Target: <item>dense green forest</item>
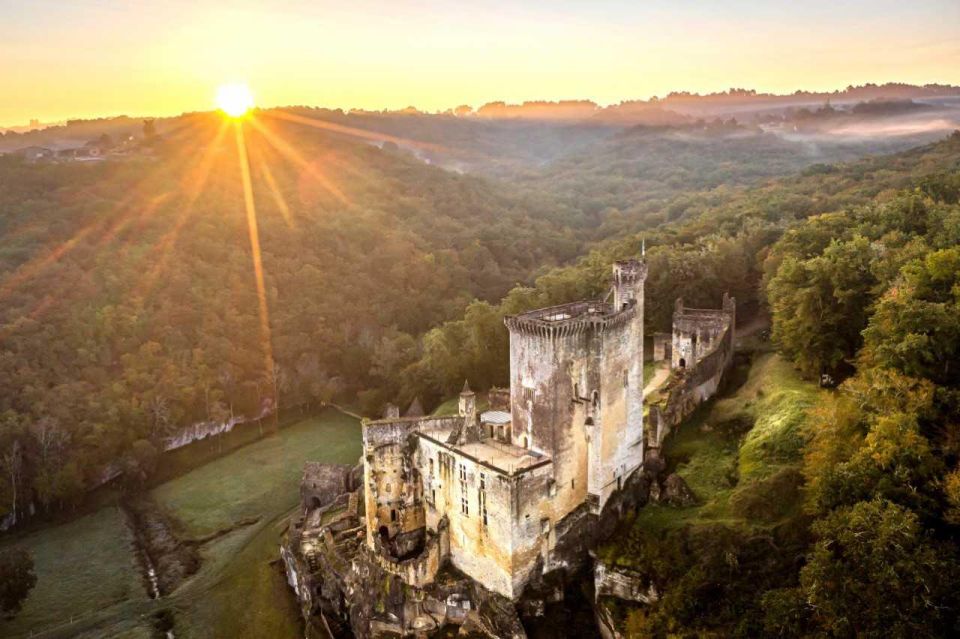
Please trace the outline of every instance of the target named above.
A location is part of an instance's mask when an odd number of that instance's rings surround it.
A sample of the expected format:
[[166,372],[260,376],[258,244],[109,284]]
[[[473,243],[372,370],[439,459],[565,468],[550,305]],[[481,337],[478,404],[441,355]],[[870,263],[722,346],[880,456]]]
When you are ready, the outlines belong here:
[[169,133],[154,155],[92,164],[28,164],[17,158],[0,158],[0,227],[3,238],[0,292],[0,445],[5,459],[1,501],[8,512],[32,502],[44,510],[72,502],[112,461],[123,460],[132,478],[150,471],[164,437],[186,424],[259,413],[263,408],[306,405],[360,395],[365,408],[376,408],[363,395],[396,375],[395,361],[418,347],[414,336],[459,313],[471,299],[497,299],[539,267],[570,260],[582,246],[570,232],[550,220],[557,210],[504,186],[435,169],[409,156],[269,121],[244,125],[264,277],[269,336],[263,335],[235,131],[216,117],[196,116]]
[[[786,231],[764,256],[762,288],[773,318],[773,346],[814,383],[798,384],[787,371],[778,370],[770,353],[758,356],[750,381],[683,427],[667,449],[707,501],[699,513],[648,505],[605,551],[606,560],[641,572],[663,596],[652,606],[616,608],[620,621],[630,636],[768,636],[799,637],[902,636],[938,637],[955,635],[960,611],[957,533],[960,477],[960,382],[955,365],[960,343],[960,170],[954,159],[943,166],[949,171],[917,179],[912,187],[810,218]],[[839,386],[810,396],[822,374]]]
[[762,289],[765,273],[772,267],[767,255],[783,233],[805,219],[826,212],[837,212],[874,202],[897,198],[897,193],[925,179],[960,168],[960,134],[954,134],[942,142],[891,156],[870,158],[847,164],[813,166],[799,175],[717,196],[708,193],[697,196],[701,203],[692,219],[654,226],[645,232],[603,242],[574,264],[555,268],[538,277],[534,286],[517,286],[496,306],[479,300],[468,307],[463,317],[430,331],[424,339],[424,355],[403,378],[402,396],[429,393],[429,387],[407,387],[423,378],[432,379],[432,386],[448,394],[456,391],[457,379],[469,378],[481,386],[505,382],[507,377],[508,349],[506,332],[499,330],[503,316],[529,309],[599,295],[607,287],[611,262],[637,255],[645,241],[649,274],[645,289],[645,315],[648,332],[669,330],[675,298],[682,297],[693,306],[714,307],[725,290],[735,296],[746,317],[767,304]]

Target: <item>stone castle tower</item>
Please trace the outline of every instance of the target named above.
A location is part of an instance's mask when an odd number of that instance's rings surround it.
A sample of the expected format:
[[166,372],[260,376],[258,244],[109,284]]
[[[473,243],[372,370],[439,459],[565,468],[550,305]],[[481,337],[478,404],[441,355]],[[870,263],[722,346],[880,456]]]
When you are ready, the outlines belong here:
[[514,444],[552,457],[561,511],[585,501],[598,513],[611,495],[643,461],[643,289],[647,265],[634,259],[613,264],[612,302],[580,302],[534,311],[506,319],[510,331],[511,407]]

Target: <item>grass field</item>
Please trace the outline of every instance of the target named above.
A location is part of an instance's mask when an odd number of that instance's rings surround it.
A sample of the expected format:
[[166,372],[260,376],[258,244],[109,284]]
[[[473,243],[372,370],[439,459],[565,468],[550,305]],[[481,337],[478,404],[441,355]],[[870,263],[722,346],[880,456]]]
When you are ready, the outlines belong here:
[[775,354],[767,353],[758,356],[751,366],[746,382],[730,396],[718,400],[693,416],[668,442],[664,450],[667,459],[700,499],[699,506],[681,509],[653,506],[643,509],[637,519],[637,525],[646,527],[677,526],[689,523],[744,523],[741,516],[731,508],[731,499],[786,468],[795,468],[799,463],[803,444],[802,427],[809,407],[815,403],[819,391],[814,384],[801,380],[792,367]]
[[34,556],[37,584],[28,597],[21,612],[12,622],[0,621],[0,636],[15,636],[52,628],[85,618],[103,609],[123,602],[148,600],[135,559],[132,535],[119,508],[106,507],[71,522],[31,533],[24,538],[9,541],[4,544],[25,546]]
[[281,573],[269,563],[278,557],[280,534],[290,512],[298,502],[298,485],[305,460],[356,464],[361,452],[359,421],[332,409],[294,424],[262,440],[252,443],[155,488],[153,498],[183,524],[187,536],[202,536],[236,524],[240,520],[259,517],[257,523],[239,528],[202,546],[202,569],[167,597],[150,601],[140,578],[130,534],[117,507],[106,507],[89,516],[5,542],[26,545],[33,553],[39,582],[13,622],[0,621],[0,637],[23,636],[144,639],[153,635],[151,616],[165,607],[174,613],[176,639],[207,637],[268,637],[282,639],[302,636],[299,613]]
[[333,409],[328,409],[319,415],[283,429],[279,433],[244,447],[157,487],[152,494],[158,504],[186,525],[186,533],[190,536],[202,536],[227,527],[243,519],[260,516],[270,518],[289,509],[297,503],[299,482],[305,461],[310,460],[357,464],[361,450],[358,420]]
[[163,485],[153,491],[154,499],[185,525],[187,534],[201,536],[230,526],[243,519],[261,517],[257,524],[238,529],[204,546],[202,569],[171,596],[176,606],[177,637],[297,637],[301,631],[296,607],[281,574],[269,563],[278,557],[280,536],[287,515],[299,500],[298,486],[304,462],[308,460],[356,464],[361,452],[359,421],[331,408],[315,418],[308,419],[282,430],[279,434],[247,446]]

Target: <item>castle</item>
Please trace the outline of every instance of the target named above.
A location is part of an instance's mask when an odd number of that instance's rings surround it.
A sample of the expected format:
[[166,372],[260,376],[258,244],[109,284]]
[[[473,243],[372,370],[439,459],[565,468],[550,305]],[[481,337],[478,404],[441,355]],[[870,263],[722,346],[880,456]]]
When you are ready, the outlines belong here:
[[613,533],[622,516],[652,500],[667,504],[685,505],[696,498],[678,475],[661,477],[660,445],[701,403],[716,393],[734,357],[735,300],[725,295],[721,309],[694,309],[676,300],[672,333],[654,334],[652,359],[659,372],[644,398],[644,283],[648,270],[643,260],[616,261],[610,291],[604,299],[559,305],[504,318],[510,341],[510,388],[489,391],[490,409],[479,412],[476,397],[465,383],[456,416],[423,416],[418,401],[404,417],[391,405],[383,419],[363,420],[361,464],[354,466],[308,463],[301,485],[301,509],[291,522],[280,551],[289,583],[298,596],[307,626],[326,636],[431,636],[453,625],[466,637],[526,637],[524,625],[544,617],[547,604],[564,598],[558,580],[592,571],[594,595],[644,602],[651,596],[641,579],[591,557],[590,551]]
[[553,555],[576,513],[599,514],[610,499],[641,466],[644,458],[643,377],[643,292],[646,264],[630,259],[613,265],[613,284],[606,301],[575,302],[505,318],[510,338],[510,389],[508,410],[491,410],[478,415],[474,394],[466,386],[460,396],[458,415],[446,417],[388,417],[363,424],[363,469],[367,546],[396,566],[409,558],[423,558],[400,573],[410,585],[428,584],[444,559],[486,587],[508,598],[517,598],[535,571],[547,572],[563,560]]

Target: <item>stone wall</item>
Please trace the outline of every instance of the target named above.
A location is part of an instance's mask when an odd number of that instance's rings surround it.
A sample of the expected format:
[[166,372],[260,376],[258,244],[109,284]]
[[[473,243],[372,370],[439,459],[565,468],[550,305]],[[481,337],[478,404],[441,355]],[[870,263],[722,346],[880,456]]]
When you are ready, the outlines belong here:
[[375,562],[386,572],[400,577],[407,584],[414,587],[421,588],[432,583],[450,553],[449,527],[444,520],[437,528],[437,531],[428,533],[422,550],[417,556],[400,561],[389,559],[383,554],[378,546],[370,553],[371,560]]
[[363,473],[368,546],[373,549],[376,537],[385,535],[392,540],[401,535],[394,548],[399,558],[419,550],[416,543],[406,543],[424,535],[426,523],[424,504],[424,485],[413,457],[417,447],[416,434],[422,428],[449,426],[462,422],[461,416],[445,417],[414,417],[365,422],[363,426]]
[[[712,397],[720,387],[723,377],[733,360],[735,332],[735,301],[725,294],[722,309],[687,309],[683,307],[682,300],[678,300],[674,320],[674,367],[668,380],[658,391],[656,400],[649,405],[647,445],[658,448],[672,429],[676,427],[702,403]],[[691,364],[681,360],[690,357]]]

